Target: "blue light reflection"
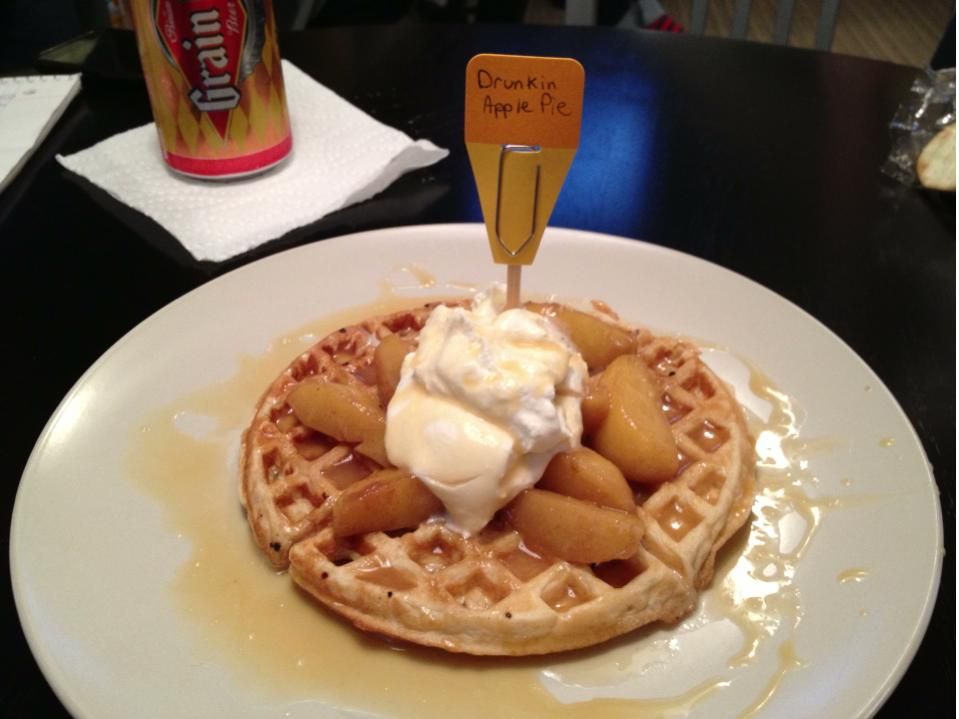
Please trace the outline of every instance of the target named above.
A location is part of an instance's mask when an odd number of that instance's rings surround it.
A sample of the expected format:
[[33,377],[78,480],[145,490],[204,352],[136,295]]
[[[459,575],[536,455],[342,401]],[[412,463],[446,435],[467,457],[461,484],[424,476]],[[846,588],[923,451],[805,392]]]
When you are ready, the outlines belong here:
[[656,127],[659,118],[660,88],[631,69],[612,70],[608,69],[595,73],[593,81],[588,68],[580,146],[550,221],[553,226],[584,228],[626,235],[632,235],[642,224],[654,166]]

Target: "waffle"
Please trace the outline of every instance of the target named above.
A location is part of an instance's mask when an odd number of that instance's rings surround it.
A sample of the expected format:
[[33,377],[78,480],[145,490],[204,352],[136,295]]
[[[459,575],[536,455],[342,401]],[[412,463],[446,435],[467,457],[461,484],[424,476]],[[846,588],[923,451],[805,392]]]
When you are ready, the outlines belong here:
[[467,538],[447,527],[442,518],[432,518],[410,531],[376,532],[345,538],[332,534],[332,508],[340,491],[378,466],[374,461],[299,424],[284,399],[301,380],[313,376],[354,385],[376,395],[371,360],[378,339],[395,332],[414,340],[432,309],[428,306],[373,319],[330,334],[296,359],[267,390],[243,439],[241,498],[257,543],[277,569],[288,569],[297,585],[360,628],[420,644],[479,655],[523,655],[556,652],[595,644],[655,621],[675,622],[693,610],[698,592],[711,581],[717,551],[748,519],[754,493],[754,456],[743,413],[726,386],[705,366],[694,344],[635,329],[637,351],[655,375],[680,456],[680,467],[675,479],[637,491],[637,513],[646,529],[638,552],[628,559],[587,566],[535,555],[524,546],[520,535],[498,516],[478,534]]

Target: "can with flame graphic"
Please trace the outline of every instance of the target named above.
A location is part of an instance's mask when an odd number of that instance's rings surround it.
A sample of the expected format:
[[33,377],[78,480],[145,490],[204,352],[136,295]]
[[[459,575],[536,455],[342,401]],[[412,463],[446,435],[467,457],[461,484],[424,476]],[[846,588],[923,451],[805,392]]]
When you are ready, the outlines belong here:
[[271,0],[133,0],[133,13],[140,55],[163,156],[170,168],[185,175],[209,179],[229,179],[261,172],[281,162],[292,150],[292,140]]

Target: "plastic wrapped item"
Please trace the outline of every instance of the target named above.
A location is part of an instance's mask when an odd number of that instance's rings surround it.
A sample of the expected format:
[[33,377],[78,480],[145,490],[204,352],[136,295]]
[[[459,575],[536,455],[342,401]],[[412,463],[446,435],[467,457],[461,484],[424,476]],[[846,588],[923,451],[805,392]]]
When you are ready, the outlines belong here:
[[914,82],[907,99],[898,109],[890,124],[892,143],[889,155],[882,168],[882,172],[910,186],[919,186],[916,170],[916,161],[924,147],[944,128],[956,122],[956,98],[955,67],[936,71],[927,68]]

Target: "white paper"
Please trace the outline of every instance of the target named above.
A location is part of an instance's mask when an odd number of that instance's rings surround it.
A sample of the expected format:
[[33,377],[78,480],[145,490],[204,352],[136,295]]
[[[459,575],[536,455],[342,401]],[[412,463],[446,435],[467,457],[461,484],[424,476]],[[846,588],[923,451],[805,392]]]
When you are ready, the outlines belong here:
[[408,170],[431,165],[449,154],[425,139],[414,141],[404,133],[380,123],[284,60],[283,71],[293,135],[293,155],[283,165],[265,174],[241,180],[222,182],[189,179],[170,172],[162,159],[153,123],[121,133],[76,154],[57,157],[64,166],[90,180],[118,199],[152,218],[181,242],[196,259],[220,261],[246,251],[348,205],[371,198]]
[[80,88],[80,75],[47,75],[0,78],[0,192],[8,185],[33,152],[41,143]]

